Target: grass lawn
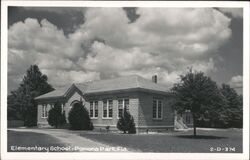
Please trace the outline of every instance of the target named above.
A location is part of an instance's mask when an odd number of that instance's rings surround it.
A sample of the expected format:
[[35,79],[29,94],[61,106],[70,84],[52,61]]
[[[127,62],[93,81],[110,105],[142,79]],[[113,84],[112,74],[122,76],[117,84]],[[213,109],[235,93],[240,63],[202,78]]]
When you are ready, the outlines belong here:
[[[94,134],[82,133],[81,136],[89,139],[101,142],[107,144],[115,146],[120,146],[124,147],[131,148],[140,152],[184,152],[201,153],[199,152],[208,153],[242,153],[242,130],[234,129],[229,129],[227,130],[214,130],[210,131],[198,130],[198,135],[195,139],[192,135],[193,133],[192,129],[186,132],[172,132],[168,134],[142,134],[138,135],[118,134]],[[213,146],[213,151],[209,151],[212,149]],[[225,148],[229,146],[231,148]]]
[[[8,145],[8,152],[17,152],[16,147],[36,147],[34,146],[40,147],[44,147],[40,152],[47,152],[44,148],[49,148],[52,146],[57,146],[64,147],[64,144],[62,144],[56,139],[48,135],[44,134],[28,132],[22,132],[8,131],[8,137],[7,141]],[[29,151],[25,149],[20,149],[22,150],[18,152],[38,152],[38,150],[34,151]],[[13,149],[15,150],[11,150],[11,146]],[[51,150],[50,151],[51,153]]]

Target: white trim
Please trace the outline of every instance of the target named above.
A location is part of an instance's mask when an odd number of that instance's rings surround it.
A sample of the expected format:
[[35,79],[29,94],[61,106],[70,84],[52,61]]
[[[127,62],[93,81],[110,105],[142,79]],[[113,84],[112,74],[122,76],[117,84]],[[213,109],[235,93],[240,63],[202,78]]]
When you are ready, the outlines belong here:
[[[153,101],[156,100],[156,118],[153,117],[153,105],[152,108],[152,119],[155,120],[163,120],[163,101],[160,99],[153,99]],[[159,105],[158,104],[160,100],[161,102],[161,115],[160,119],[158,116],[159,108],[158,110]]]
[[[47,107],[48,109],[48,104],[42,104],[42,113],[41,118],[44,118],[42,119],[48,118],[48,114]],[[45,115],[46,115],[46,116],[45,117]]]
[[[106,100],[102,100],[102,119],[106,120],[113,119],[114,104],[114,100],[112,99],[104,99]],[[109,117],[109,100],[113,101],[112,102],[112,117]],[[108,102],[106,103],[107,111],[107,117],[103,117],[104,113],[103,107],[104,105],[104,101]]]
[[[91,107],[91,103],[92,101],[92,106],[93,108],[92,107],[93,113],[93,114],[92,118],[90,114],[90,120],[91,119],[98,119],[99,115],[99,101],[97,100],[93,100],[89,101],[89,113],[90,113]],[[96,104],[95,102],[97,102],[97,116],[96,118],[95,114],[95,106],[96,108],[95,104]]]
[[119,100],[122,100],[122,108],[124,112],[125,104],[125,99],[128,99],[128,111],[130,107],[130,98],[118,98],[117,101],[117,119],[121,118],[119,116]]

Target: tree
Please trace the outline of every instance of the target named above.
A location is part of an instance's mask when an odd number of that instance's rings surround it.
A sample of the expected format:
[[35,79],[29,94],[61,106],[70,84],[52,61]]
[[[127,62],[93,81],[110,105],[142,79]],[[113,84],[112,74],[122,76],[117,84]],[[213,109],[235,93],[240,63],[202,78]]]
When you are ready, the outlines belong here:
[[192,68],[184,75],[180,75],[180,82],[174,85],[174,86],[171,90],[174,96],[174,106],[178,114],[179,113],[183,113],[187,110],[190,110],[192,114],[193,120],[194,136],[196,136],[196,129],[197,121],[205,118],[208,119],[221,122],[225,118],[225,114],[223,112],[224,108],[226,104],[225,99],[218,88],[216,82],[212,81],[210,77],[205,76],[203,72],[192,72]]
[[127,111],[126,107],[125,106],[123,113],[123,114],[119,119],[117,123],[117,128],[125,133],[128,132],[129,134],[133,134],[137,132],[136,131],[134,120],[132,115]]
[[60,103],[56,102],[54,105],[54,107],[50,109],[48,117],[48,121],[49,125],[54,126],[55,128],[59,128],[57,127],[66,123],[65,112],[62,113],[62,111]]
[[222,84],[222,86],[220,90],[223,95],[226,99],[227,100],[227,104],[226,113],[228,121],[227,127],[235,127],[240,128],[242,127],[243,119],[243,109],[242,96],[238,95],[236,91],[228,85],[226,84]]
[[47,82],[48,79],[46,75],[42,74],[37,65],[31,65],[24,76],[22,81],[19,86],[19,88],[14,91],[11,92],[11,99],[8,99],[13,102],[9,102],[7,103],[12,105],[8,105],[8,108],[14,108],[17,113],[24,122],[25,127],[26,126],[35,126],[37,123],[37,110],[36,103],[33,99],[38,96],[49,92],[53,90],[52,86]]
[[71,110],[70,110],[68,119],[70,124],[70,128],[74,130],[91,130],[93,129],[93,125],[91,121],[90,120],[89,114],[86,108],[80,103],[76,103]]

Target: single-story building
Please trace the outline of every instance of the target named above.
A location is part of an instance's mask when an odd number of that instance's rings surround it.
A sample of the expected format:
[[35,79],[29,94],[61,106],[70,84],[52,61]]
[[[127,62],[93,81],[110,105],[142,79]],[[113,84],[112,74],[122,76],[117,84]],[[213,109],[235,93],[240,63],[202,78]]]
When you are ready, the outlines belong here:
[[60,102],[63,110],[66,115],[66,119],[68,118],[68,114],[71,108],[77,103],[83,103],[88,111],[92,122],[95,128],[105,128],[108,126],[112,129],[116,129],[116,125],[119,118],[122,114],[125,107],[129,110],[130,114],[134,117],[135,124],[138,131],[147,130],[152,130],[156,129],[159,130],[174,129],[176,118],[174,110],[171,104],[171,96],[168,86],[157,83],[157,76],[153,76],[151,81],[136,75],[132,76],[128,76],[105,80],[92,81],[80,84],[73,84],[69,86],[58,88],[53,91],[35,98],[38,105],[38,113],[37,122],[39,127],[44,127],[48,126],[47,118],[48,116],[48,112],[55,102]]

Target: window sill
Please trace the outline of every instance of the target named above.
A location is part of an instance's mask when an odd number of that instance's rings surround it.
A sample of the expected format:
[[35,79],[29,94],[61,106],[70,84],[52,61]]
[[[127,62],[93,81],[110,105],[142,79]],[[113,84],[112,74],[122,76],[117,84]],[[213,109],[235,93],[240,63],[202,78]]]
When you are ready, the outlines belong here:
[[164,119],[162,118],[153,118],[153,120],[158,121],[162,121]]
[[98,117],[90,117],[90,119],[98,119]]
[[40,117],[43,119],[47,119],[49,117]]
[[102,119],[106,120],[110,120],[114,118],[108,117],[102,117]]

